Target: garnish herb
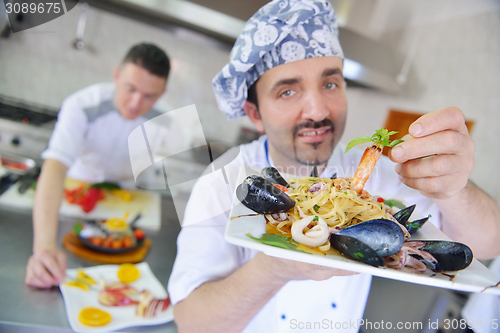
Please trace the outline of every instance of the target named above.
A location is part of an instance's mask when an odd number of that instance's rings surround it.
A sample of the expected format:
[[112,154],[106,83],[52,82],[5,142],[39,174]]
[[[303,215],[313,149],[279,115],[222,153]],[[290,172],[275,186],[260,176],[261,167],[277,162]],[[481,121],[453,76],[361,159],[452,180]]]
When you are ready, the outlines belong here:
[[300,244],[291,238],[285,236],[274,234],[264,234],[259,238],[254,237],[250,234],[245,234],[250,238],[263,244],[296,251],[306,253],[308,253],[304,251],[298,250],[297,247]]
[[404,209],[406,206],[402,203],[400,201],[393,199],[389,199],[391,200],[386,200],[384,203],[389,206],[392,207],[396,207],[400,209]]
[[397,131],[392,131],[390,132],[386,129],[380,128],[382,129],[376,130],[375,134],[370,137],[366,136],[361,136],[354,139],[347,145],[345,152],[349,151],[351,149],[355,146],[368,142],[372,142],[382,146],[394,147],[396,145],[405,141],[398,139],[391,142],[388,138],[392,135],[398,133]]
[[316,203],[313,207],[314,210],[317,211],[319,210],[320,206],[319,207]]
[[315,216],[312,220],[312,222],[317,222],[319,220],[318,216]]

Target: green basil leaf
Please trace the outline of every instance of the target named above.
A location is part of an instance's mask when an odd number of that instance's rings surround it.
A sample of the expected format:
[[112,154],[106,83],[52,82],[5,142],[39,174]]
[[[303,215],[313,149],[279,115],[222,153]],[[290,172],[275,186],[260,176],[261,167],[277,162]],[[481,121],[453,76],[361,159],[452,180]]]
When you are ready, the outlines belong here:
[[398,144],[404,142],[404,140],[398,139],[393,141],[388,145],[388,146],[392,148],[393,147]]
[[371,142],[372,140],[373,139],[367,136],[361,136],[354,139],[348,144],[346,148],[345,153],[347,152],[355,146],[368,142]]
[[396,207],[400,209],[403,209],[407,207],[403,204],[403,203],[399,201],[394,199],[389,199],[391,200],[385,200],[384,204],[385,204],[391,207]]

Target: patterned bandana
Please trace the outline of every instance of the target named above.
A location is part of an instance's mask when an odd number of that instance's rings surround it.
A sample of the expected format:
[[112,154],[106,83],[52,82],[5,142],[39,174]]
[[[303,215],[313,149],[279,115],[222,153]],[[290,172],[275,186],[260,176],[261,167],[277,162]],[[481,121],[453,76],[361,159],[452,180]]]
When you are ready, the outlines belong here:
[[326,0],[274,0],[264,6],[246,22],[243,31],[237,39],[230,54],[230,62],[214,77],[212,84],[219,107],[227,116],[230,121],[245,115],[242,107],[247,99],[248,89],[265,71],[279,65],[312,57],[331,56],[344,57],[338,38],[338,30],[335,13],[330,3]]

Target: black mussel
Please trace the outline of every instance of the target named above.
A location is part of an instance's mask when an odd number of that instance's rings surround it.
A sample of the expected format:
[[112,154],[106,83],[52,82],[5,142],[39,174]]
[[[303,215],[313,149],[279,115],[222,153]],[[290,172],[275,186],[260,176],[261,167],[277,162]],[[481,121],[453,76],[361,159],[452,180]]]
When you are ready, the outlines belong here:
[[331,245],[342,254],[347,257],[373,266],[385,266],[385,262],[381,256],[377,254],[377,252],[370,247],[364,243],[352,237],[343,235],[333,234],[335,241],[331,241]]
[[317,166],[315,165],[311,173],[310,177],[319,177],[318,170],[317,171]]
[[[423,262],[432,270],[436,272],[449,271],[456,271],[464,269],[470,265],[473,259],[473,254],[471,249],[466,245],[461,243],[449,241],[426,241],[413,241],[416,242],[421,242],[426,244],[418,249],[430,253],[437,261],[437,263],[430,262],[415,254],[410,254]],[[407,243],[414,243],[412,241]]]
[[337,241],[336,239],[339,235],[352,237],[362,242],[374,250],[379,256],[383,257],[395,254],[400,250],[404,243],[405,239],[404,234],[400,227],[393,221],[382,219],[376,219],[363,222],[353,226],[346,228],[339,232],[331,235],[330,240],[332,244]]
[[247,207],[260,214],[271,214],[285,212],[294,207],[295,203],[288,195],[279,189],[270,182],[259,176],[253,175],[248,177],[237,187],[236,192],[237,198]]
[[337,173],[335,172],[330,178],[330,179],[335,180],[337,177]]
[[269,167],[264,168],[261,172],[261,176],[268,181],[272,183],[281,185],[286,187],[290,186],[287,181],[283,178],[277,169],[269,166]]
[[415,234],[429,219],[431,216],[432,215],[428,215],[427,217],[417,220],[410,222],[407,221],[404,225],[404,226],[408,231],[411,235]]
[[416,205],[414,204],[403,209],[394,214],[394,218],[402,225],[406,228],[411,235],[415,234],[429,219],[431,216],[429,215],[428,217],[410,222],[409,223],[409,219],[415,209]]
[[405,225],[405,224],[408,220],[413,212],[416,206],[415,204],[410,206],[409,206],[399,211],[395,214],[393,215],[394,217],[400,224]]

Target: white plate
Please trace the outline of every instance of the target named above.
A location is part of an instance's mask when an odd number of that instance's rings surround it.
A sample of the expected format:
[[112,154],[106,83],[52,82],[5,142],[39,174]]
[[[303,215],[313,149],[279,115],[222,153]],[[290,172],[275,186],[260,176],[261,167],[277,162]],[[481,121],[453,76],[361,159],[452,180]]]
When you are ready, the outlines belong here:
[[[108,332],[135,326],[147,326],[163,324],[174,320],[172,304],[166,310],[151,318],[144,318],[135,316],[136,306],[116,307],[105,306],[99,303],[98,298],[98,286],[94,286],[91,290],[87,292],[78,288],[66,286],[61,283],[60,287],[64,300],[67,314],[70,325],[73,330],[77,332]],[[162,285],[154,275],[147,262],[136,264],[141,273],[139,280],[129,284],[140,291],[145,289],[149,290],[155,298],[167,298],[167,293]],[[95,307],[103,310],[111,314],[112,319],[108,324],[98,327],[87,326],[78,321],[79,312],[86,307]],[[84,268],[85,273],[92,277],[97,281],[102,277],[108,282],[118,282],[117,273],[119,265],[103,265]],[[77,269],[67,269],[66,271],[68,278],[75,278],[77,273]]]
[[[368,273],[376,276],[431,286],[458,290],[468,292],[485,292],[500,295],[500,287],[493,287],[499,282],[499,278],[485,266],[475,259],[468,268],[457,272],[446,272],[451,275],[456,275],[453,279],[442,274],[436,274],[428,269],[423,275],[392,269],[375,267],[346,258],[340,255],[314,255],[280,248],[260,243],[249,238],[247,234],[259,238],[265,231],[265,219],[262,215],[239,217],[256,213],[243,205],[234,195],[233,204],[225,234],[225,239],[232,244],[261,251],[268,255],[298,261],[364,273]],[[424,226],[412,239],[435,240],[449,240],[449,238],[431,223],[427,222]],[[242,167],[238,180],[239,185],[247,175]],[[415,211],[412,215],[411,220],[419,219],[423,216]],[[384,198],[391,198],[387,194]]]

